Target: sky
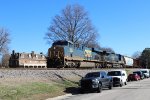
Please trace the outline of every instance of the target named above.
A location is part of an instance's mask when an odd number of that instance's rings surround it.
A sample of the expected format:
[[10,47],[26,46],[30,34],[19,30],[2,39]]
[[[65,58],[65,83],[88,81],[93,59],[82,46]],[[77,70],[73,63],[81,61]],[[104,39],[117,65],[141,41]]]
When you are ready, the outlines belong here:
[[0,27],[6,28],[10,34],[11,43],[9,44],[10,52],[11,53],[13,49],[17,52],[29,52],[34,51],[37,53],[43,52],[45,55],[51,46],[44,38],[47,31],[48,33],[48,28],[51,24],[52,20],[55,15],[59,15],[64,8],[68,5],[78,4],[84,7],[85,11],[87,11],[90,19],[93,25],[99,33],[98,42],[102,47],[109,47],[113,49],[117,53],[124,55],[131,56],[138,51],[142,52],[146,48],[150,47],[150,0],[0,0]]

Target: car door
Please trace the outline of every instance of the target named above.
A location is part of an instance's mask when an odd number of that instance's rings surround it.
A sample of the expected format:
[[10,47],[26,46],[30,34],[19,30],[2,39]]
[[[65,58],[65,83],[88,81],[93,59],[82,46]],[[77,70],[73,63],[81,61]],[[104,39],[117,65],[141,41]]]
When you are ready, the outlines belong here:
[[108,73],[104,72],[105,82],[106,86],[109,86],[110,84],[110,77],[106,74]]
[[108,84],[108,80],[109,82],[106,72],[101,72],[101,78],[103,86],[106,87]]

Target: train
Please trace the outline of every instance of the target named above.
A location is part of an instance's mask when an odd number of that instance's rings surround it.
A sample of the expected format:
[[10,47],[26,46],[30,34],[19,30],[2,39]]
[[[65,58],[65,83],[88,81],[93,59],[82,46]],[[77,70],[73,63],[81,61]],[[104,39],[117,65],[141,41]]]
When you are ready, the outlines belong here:
[[107,52],[107,51],[95,48],[89,48],[81,44],[77,44],[70,42],[72,41],[60,40],[56,40],[48,50],[47,65],[48,68],[116,68],[133,67],[138,66],[136,62],[137,62],[137,60],[130,57],[119,54],[118,54],[111,52]]

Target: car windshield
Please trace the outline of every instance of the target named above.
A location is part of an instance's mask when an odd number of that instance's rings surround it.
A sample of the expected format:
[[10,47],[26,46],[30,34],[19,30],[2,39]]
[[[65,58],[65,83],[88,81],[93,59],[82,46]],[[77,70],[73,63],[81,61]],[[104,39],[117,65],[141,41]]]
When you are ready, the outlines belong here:
[[95,77],[99,77],[100,75],[100,73],[98,72],[93,72],[95,73],[90,73],[86,74],[85,78]]
[[107,73],[109,74],[107,75],[112,76],[121,76],[121,72],[119,71],[112,71]]
[[137,74],[129,74],[129,76],[132,76]]
[[138,72],[133,72],[135,75],[137,73],[139,75],[142,73]]
[[143,73],[147,73],[147,71],[142,71]]

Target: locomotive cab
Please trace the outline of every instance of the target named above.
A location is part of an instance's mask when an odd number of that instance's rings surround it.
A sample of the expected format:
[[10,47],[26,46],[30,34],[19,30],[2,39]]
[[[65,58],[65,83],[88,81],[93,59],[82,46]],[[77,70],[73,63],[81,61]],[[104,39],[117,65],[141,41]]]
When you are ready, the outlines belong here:
[[50,67],[61,68],[65,66],[65,58],[64,60],[65,54],[65,48],[68,47],[72,47],[73,45],[74,44],[68,41],[58,40],[60,41],[57,41],[53,43],[51,48],[49,48],[48,53],[48,62],[47,62],[49,69]]

